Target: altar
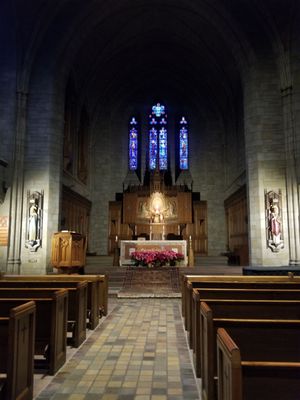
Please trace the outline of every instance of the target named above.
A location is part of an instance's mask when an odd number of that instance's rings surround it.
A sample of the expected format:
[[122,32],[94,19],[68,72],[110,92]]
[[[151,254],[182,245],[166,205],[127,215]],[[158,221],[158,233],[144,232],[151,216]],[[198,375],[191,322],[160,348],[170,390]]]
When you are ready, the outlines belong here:
[[188,262],[187,253],[187,242],[184,240],[120,240],[120,266],[125,266],[132,265],[131,254],[136,251],[158,251],[171,250],[178,253],[182,253],[184,256],[184,260],[180,262],[179,266],[187,266]]

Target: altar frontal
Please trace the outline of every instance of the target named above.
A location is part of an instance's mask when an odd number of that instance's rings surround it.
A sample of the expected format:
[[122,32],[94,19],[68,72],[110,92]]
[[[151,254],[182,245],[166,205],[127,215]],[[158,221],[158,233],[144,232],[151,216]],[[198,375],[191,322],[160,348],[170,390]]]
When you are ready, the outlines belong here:
[[184,256],[184,260],[180,262],[180,266],[187,266],[188,262],[187,255],[187,244],[185,240],[149,240],[124,240],[120,242],[120,266],[127,266],[133,264],[131,257],[131,253],[138,251],[173,251],[177,253],[182,253]]

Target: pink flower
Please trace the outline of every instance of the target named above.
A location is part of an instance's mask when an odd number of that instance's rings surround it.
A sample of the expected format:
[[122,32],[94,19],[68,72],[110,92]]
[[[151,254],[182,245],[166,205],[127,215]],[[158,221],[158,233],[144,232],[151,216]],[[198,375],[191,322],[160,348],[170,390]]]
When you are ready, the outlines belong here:
[[148,251],[136,251],[131,254],[131,259],[135,261],[137,264],[148,265],[150,264],[159,266],[164,265],[168,263],[175,263],[176,261],[180,261],[184,259],[184,255],[182,253],[178,253],[171,250],[167,250],[159,251],[150,250]]

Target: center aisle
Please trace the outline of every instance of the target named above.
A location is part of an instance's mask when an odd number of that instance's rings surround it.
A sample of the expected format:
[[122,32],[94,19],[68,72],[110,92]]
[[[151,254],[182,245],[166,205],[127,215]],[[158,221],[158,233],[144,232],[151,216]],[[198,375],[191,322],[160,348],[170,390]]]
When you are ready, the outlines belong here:
[[180,311],[181,303],[179,299],[153,298],[149,299],[118,299],[113,310],[54,378],[50,384],[35,398],[39,400],[101,400],[199,400],[200,398],[187,344]]

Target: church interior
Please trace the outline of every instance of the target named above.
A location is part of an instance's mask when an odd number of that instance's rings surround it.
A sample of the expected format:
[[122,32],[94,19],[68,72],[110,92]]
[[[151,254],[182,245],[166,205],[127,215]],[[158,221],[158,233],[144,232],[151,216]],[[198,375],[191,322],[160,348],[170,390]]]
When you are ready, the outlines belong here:
[[[4,293],[1,281],[39,277],[78,274],[90,282],[86,289],[89,297],[94,275],[110,277],[103,296],[103,281],[98,297],[108,296],[109,303],[98,322],[90,322],[87,340],[82,341],[78,332],[78,350],[70,349],[66,372],[60,372],[37,394],[41,379],[36,379],[36,390],[19,399],[154,400],[200,399],[205,400],[255,400],[261,397],[231,393],[232,386],[215,390],[201,373],[206,361],[197,355],[197,327],[201,314],[196,305],[199,294],[185,292],[183,282],[187,280],[192,291],[201,287],[195,276],[238,276],[245,285],[243,271],[257,268],[266,273],[273,269],[290,274],[282,279],[282,291],[293,281],[293,294],[279,295],[279,277],[257,278],[263,289],[277,291],[272,300],[297,301],[298,276],[300,269],[300,131],[300,3],[296,0],[107,0],[2,0],[0,6],[0,290],[0,315]],[[124,273],[132,267],[133,253],[139,251],[176,252],[179,262],[175,294],[154,298],[119,298],[111,286],[117,269],[121,285],[135,278]],[[221,329],[218,338],[218,356],[223,357],[228,338]],[[146,285],[147,272],[137,285]],[[81,386],[74,384],[82,372]],[[3,398],[10,400],[17,398],[12,393]],[[300,381],[299,370],[292,374]],[[174,270],[168,259],[172,279]],[[299,320],[297,312],[290,319]],[[290,361],[299,366],[299,359]]]
[[[138,234],[150,234],[149,227],[143,227],[140,216],[126,209],[132,198],[151,195],[150,178],[154,171],[149,154],[151,113],[156,118],[166,117],[166,157],[161,171],[168,196],[176,200],[180,215],[166,229],[165,234],[179,235],[185,240],[191,236],[196,255],[216,256],[228,252],[242,253],[242,264],[256,266],[299,265],[299,64],[298,5],[296,1],[281,2],[217,1],[210,5],[203,2],[138,2],[64,1],[54,5],[52,1],[11,4],[8,0],[1,3],[2,51],[0,70],[1,88],[1,123],[0,168],[1,173],[0,238],[1,271],[13,273],[43,273],[51,271],[51,241],[53,233],[63,230],[75,231],[87,236],[87,252],[98,255],[111,254],[116,234],[122,240],[131,239]],[[180,164],[180,129],[182,118],[187,122],[186,164]],[[137,154],[129,154],[130,126],[133,117],[137,124]],[[38,207],[36,232],[32,243],[30,237],[30,204]],[[277,228],[270,228],[273,201],[278,205]],[[164,106],[164,114],[156,117],[152,107]]]

